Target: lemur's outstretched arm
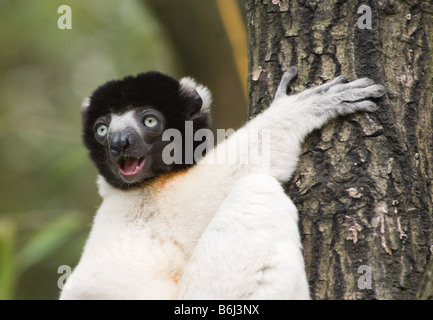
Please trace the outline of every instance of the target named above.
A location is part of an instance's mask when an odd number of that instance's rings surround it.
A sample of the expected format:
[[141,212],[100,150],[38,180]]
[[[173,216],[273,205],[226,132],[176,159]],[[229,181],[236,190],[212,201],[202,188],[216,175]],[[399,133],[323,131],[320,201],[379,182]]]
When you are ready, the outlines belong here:
[[[295,95],[287,95],[286,91],[290,82],[297,74],[297,67],[291,67],[283,76],[276,93],[273,103],[261,114],[257,116],[239,130],[227,141],[227,145],[217,146],[214,152],[235,152],[230,150],[237,149],[238,158],[237,166],[232,167],[242,175],[251,172],[267,173],[274,177],[281,182],[288,180],[295,170],[299,155],[301,145],[305,137],[315,129],[321,128],[324,124],[340,115],[345,115],[361,111],[374,112],[377,108],[376,104],[368,99],[382,96],[385,92],[384,86],[375,83],[371,79],[363,78],[348,83],[346,76],[340,76],[329,82],[314,88],[305,90]],[[239,144],[243,141],[248,141],[250,147],[239,150]],[[242,165],[240,159],[248,159],[247,164]],[[258,139],[250,139],[258,134]],[[268,157],[263,157],[269,152]]]

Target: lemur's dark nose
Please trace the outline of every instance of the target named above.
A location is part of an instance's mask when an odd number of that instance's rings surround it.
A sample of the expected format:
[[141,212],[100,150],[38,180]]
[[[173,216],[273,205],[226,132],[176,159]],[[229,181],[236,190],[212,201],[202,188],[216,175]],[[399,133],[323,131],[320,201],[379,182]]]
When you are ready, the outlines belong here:
[[109,146],[110,151],[112,154],[119,155],[123,154],[128,151],[128,148],[131,144],[132,136],[130,132],[117,132],[119,133],[114,133],[111,138]]

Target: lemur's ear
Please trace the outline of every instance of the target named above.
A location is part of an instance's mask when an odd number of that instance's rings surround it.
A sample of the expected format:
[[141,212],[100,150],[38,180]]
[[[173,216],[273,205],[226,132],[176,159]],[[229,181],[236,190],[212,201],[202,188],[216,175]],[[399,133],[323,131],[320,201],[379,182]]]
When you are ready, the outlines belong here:
[[210,92],[208,88],[202,85],[197,83],[194,79],[188,77],[184,77],[179,81],[180,87],[180,96],[187,101],[190,108],[189,114],[191,118],[201,115],[202,116],[210,117],[210,110],[212,101],[212,97]]
[[81,111],[85,111],[90,105],[91,102],[90,97],[86,97],[83,101],[81,105]]

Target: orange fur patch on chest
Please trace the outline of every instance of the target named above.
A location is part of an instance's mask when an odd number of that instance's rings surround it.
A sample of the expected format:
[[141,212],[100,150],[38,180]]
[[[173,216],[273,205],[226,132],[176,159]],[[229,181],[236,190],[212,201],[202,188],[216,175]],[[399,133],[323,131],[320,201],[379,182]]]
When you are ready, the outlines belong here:
[[182,276],[182,271],[178,269],[179,270],[175,270],[170,273],[169,274],[169,279],[177,285],[180,280]]
[[165,189],[168,183],[175,183],[177,180],[182,178],[188,171],[188,169],[184,170],[182,170],[163,174],[153,180],[146,185],[145,186],[145,187],[150,189],[152,193],[156,194],[161,192],[164,188]]

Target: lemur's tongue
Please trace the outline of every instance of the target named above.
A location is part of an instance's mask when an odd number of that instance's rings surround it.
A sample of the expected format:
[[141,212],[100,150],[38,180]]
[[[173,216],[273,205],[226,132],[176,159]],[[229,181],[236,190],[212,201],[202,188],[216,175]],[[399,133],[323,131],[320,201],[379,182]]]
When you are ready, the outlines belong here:
[[143,167],[145,160],[145,158],[144,158],[127,157],[120,161],[118,164],[119,169],[122,174],[126,176],[131,176],[137,174]]
[[139,165],[139,159],[135,158],[127,158],[126,160],[125,158],[123,169],[125,173],[130,174],[134,174],[138,168],[137,168]]

